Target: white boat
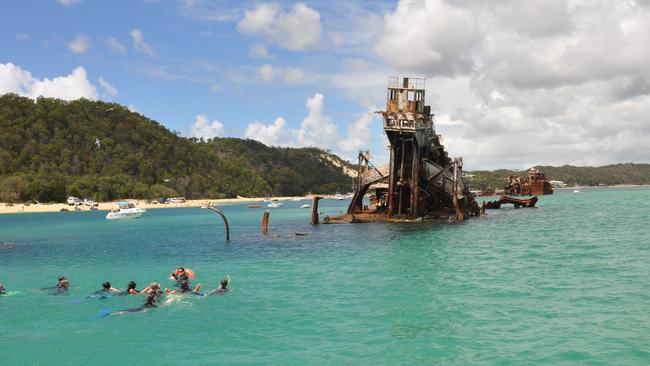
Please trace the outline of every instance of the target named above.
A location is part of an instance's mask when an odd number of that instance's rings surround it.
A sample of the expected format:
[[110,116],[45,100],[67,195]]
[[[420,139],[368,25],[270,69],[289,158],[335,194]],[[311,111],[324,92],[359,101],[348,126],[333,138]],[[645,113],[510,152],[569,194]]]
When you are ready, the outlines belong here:
[[302,197],[295,197],[291,198],[291,201],[300,201],[304,198]]
[[303,209],[309,208],[312,206],[308,204],[305,204],[300,207]]
[[581,188],[580,186],[576,184],[574,187],[573,193],[580,193],[581,191],[582,186]]
[[117,208],[112,209],[106,216],[106,220],[129,219],[138,218],[147,211],[143,209],[136,208],[134,204],[129,202],[117,202]]
[[283,205],[285,204],[277,200],[272,200],[268,205],[267,207],[270,208],[277,208],[285,206]]
[[346,198],[339,192],[337,192],[334,196],[335,199],[338,200],[343,200]]

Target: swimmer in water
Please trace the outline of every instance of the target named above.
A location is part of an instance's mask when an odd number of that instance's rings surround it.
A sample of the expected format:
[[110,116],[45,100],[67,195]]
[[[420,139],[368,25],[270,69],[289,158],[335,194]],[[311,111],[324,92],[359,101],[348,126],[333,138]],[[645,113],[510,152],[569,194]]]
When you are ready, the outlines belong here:
[[117,296],[125,296],[131,294],[138,294],[141,292],[140,291],[136,289],[136,284],[134,281],[130,281],[127,286],[127,289],[118,293]]
[[98,297],[102,299],[104,299],[110,296],[111,294],[120,292],[120,290],[111,286],[110,282],[107,281],[102,283],[102,289],[94,292],[93,294],[87,296],[87,298],[93,298]]
[[217,289],[212,290],[207,293],[207,295],[223,295],[228,289],[227,287],[230,281],[229,282],[229,277],[221,280],[220,285]]
[[179,285],[181,287],[178,289],[173,290],[165,289],[165,292],[169,294],[184,293],[189,293],[202,294],[199,291],[201,287],[200,283],[193,289],[189,287],[189,281],[187,277],[185,276],[186,277],[181,277]]
[[6,294],[6,290],[3,284],[1,282],[0,285],[0,295],[4,295]]
[[110,282],[107,281],[102,283],[102,289],[95,292],[94,294],[100,294],[109,293],[120,292],[120,290],[111,286]]
[[161,288],[159,284],[155,281],[150,284],[150,285],[143,289],[140,293],[154,294],[156,300],[160,300],[162,296]]
[[156,292],[160,291],[160,285],[156,282],[154,281],[148,286],[139,292],[142,293],[149,293]]
[[59,292],[63,292],[68,290],[70,285],[68,279],[64,276],[62,276],[58,278],[58,282],[56,286],[56,287]]
[[195,277],[195,273],[191,269],[187,269],[183,267],[178,267],[177,270],[171,273],[169,278],[176,281],[178,285],[184,276],[190,279],[192,279]]
[[138,307],[132,308],[127,309],[119,311],[107,313],[106,315],[121,315],[136,312],[140,312],[144,311],[148,308],[154,308],[158,306],[155,304],[156,300],[156,294],[154,293],[150,293],[147,297],[147,298],[144,304]]

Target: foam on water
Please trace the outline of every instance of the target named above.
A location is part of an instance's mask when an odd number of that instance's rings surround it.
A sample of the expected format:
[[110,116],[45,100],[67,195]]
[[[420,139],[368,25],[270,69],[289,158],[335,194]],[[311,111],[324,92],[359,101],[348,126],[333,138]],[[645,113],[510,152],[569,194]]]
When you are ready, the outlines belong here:
[[[0,250],[0,282],[20,296],[0,296],[0,347],[3,364],[82,364],[107,365],[140,363],[145,351],[147,363],[200,364],[508,364],[648,364],[650,360],[650,232],[647,221],[650,210],[650,189],[583,190],[580,195],[562,192],[540,198],[537,209],[504,209],[461,223],[327,225],[309,226],[309,212],[299,208],[301,202],[288,202],[284,208],[271,211],[268,237],[261,237],[262,212],[237,205],[221,207],[231,223],[231,242],[225,242],[222,222],[215,214],[197,208],[150,210],[152,214],[133,221],[106,221],[102,212],[81,212],[0,216],[0,242],[12,243],[10,249]],[[227,272],[237,280],[233,289],[222,296],[168,296],[158,308],[125,316],[100,316],[106,312],[141,306],[144,296],[85,299],[106,281],[121,289],[132,279],[141,286],[157,280],[163,288],[173,286],[167,275],[179,265],[194,269],[204,292],[216,288]],[[66,296],[51,296],[40,288],[53,284],[63,274],[72,285]],[[345,210],[346,202],[321,200],[322,211],[329,216]],[[291,236],[295,231],[306,232],[308,236]]]

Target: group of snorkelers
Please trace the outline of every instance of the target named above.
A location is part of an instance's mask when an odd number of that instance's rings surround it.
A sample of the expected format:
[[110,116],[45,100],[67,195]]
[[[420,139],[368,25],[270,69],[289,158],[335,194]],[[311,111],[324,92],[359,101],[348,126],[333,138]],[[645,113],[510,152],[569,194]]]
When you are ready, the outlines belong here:
[[[147,298],[144,304],[139,307],[116,312],[120,314],[126,312],[141,311],[147,308],[157,307],[156,302],[162,298],[163,292],[167,294],[174,294],[204,296],[217,295],[221,295],[228,291],[228,286],[230,283],[230,275],[220,281],[219,287],[206,292],[200,292],[201,284],[199,283],[192,288],[189,281],[194,278],[195,274],[191,270],[180,267],[170,274],[170,279],[175,280],[177,288],[171,290],[166,288],[162,292],[160,284],[154,281],[142,290],[137,290],[137,285],[134,281],[130,281],[125,290],[121,290],[112,286],[108,281],[102,283],[102,289],[95,292],[87,297],[96,297],[105,298],[109,296],[123,296],[141,294],[147,294]],[[71,285],[66,276],[60,276],[55,286],[43,288],[43,290],[54,290],[53,294],[57,294],[66,293]],[[4,295],[6,291],[5,287],[0,282],[0,295]]]

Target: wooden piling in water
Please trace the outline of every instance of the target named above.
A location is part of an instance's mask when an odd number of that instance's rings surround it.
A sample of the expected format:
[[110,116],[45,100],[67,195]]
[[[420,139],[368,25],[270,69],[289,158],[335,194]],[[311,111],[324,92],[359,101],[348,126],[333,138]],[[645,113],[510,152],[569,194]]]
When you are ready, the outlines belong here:
[[267,235],[268,231],[268,225],[270,213],[269,210],[266,210],[263,215],[262,226],[262,233],[263,235]]
[[314,196],[313,199],[312,207],[311,224],[313,225],[317,225],[319,224],[318,205],[318,201],[323,198],[319,196]]

